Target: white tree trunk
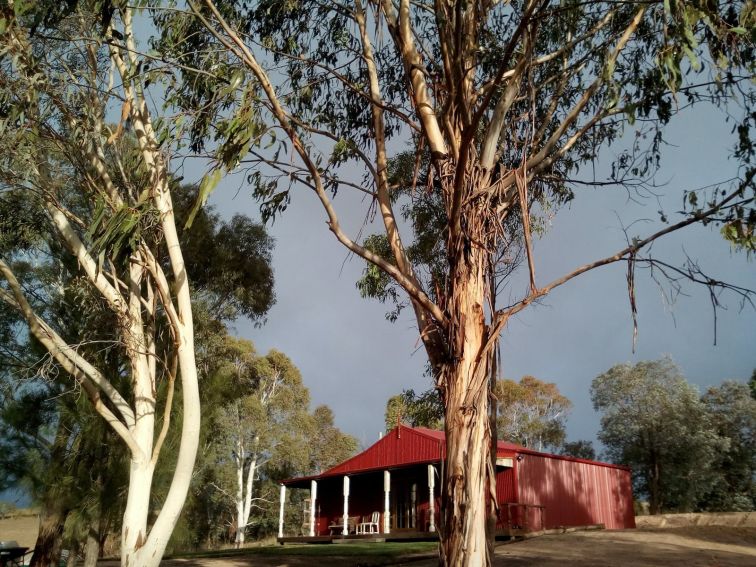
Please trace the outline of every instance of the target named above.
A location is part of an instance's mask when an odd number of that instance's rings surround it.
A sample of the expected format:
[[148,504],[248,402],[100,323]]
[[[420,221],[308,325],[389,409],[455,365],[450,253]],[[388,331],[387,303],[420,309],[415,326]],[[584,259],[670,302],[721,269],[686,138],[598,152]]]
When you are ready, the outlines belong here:
[[121,552],[122,565],[135,567],[140,564],[137,557],[147,541],[147,523],[150,506],[150,495],[154,468],[149,461],[131,459],[130,467],[129,486],[122,527]]
[[[152,169],[154,188],[154,202],[161,215],[162,232],[170,260],[175,298],[175,311],[172,323],[182,391],[182,427],[179,451],[170,487],[159,514],[144,544],[139,546],[138,533],[146,532],[146,522],[152,476],[158,455],[153,453],[155,381],[149,379],[149,365],[145,361],[147,379],[138,376],[135,388],[136,414],[135,436],[140,446],[145,448],[144,453],[149,464],[139,462],[136,468],[133,459],[129,493],[130,500],[132,490],[138,494],[133,503],[142,502],[144,512],[128,509],[124,517],[124,534],[129,533],[122,543],[122,565],[132,567],[150,567],[159,565],[170,537],[181,513],[190,484],[199,443],[200,423],[200,403],[195,355],[192,310],[189,283],[176,227],[172,203],[167,180],[167,171],[160,155],[154,148],[158,147],[144,100],[138,98],[139,106],[132,115],[133,124],[145,163]],[[145,409],[151,408],[151,417],[139,411],[140,392],[146,397]],[[144,480],[144,485],[134,482],[139,478]],[[139,525],[131,525],[132,518]],[[144,433],[141,429],[140,420],[144,425]]]
[[242,538],[242,543],[244,540],[244,533],[249,522],[249,518],[251,513],[252,495],[253,486],[255,478],[257,463],[257,455],[255,454],[252,458],[247,473],[242,518],[243,516],[243,523],[241,524]]
[[95,527],[93,524],[89,529],[87,534],[85,546],[84,561],[83,563],[84,567],[96,567],[100,551],[100,543],[98,537],[100,535],[95,532]]
[[238,549],[244,542],[244,529],[245,523],[243,518],[244,514],[244,466],[245,454],[243,445],[241,440],[237,440],[236,474],[237,485],[236,488],[235,501],[237,522],[235,538],[235,544]]

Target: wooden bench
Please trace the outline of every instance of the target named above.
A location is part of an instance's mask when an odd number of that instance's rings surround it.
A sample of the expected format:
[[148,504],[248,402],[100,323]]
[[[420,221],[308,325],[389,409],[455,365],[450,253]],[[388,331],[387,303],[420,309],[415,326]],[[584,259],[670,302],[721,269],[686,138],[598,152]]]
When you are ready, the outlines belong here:
[[[355,534],[357,530],[357,527],[360,520],[360,516],[348,517],[347,528],[347,534]],[[339,534],[343,533],[343,519],[336,522],[331,523],[328,527],[330,535]]]

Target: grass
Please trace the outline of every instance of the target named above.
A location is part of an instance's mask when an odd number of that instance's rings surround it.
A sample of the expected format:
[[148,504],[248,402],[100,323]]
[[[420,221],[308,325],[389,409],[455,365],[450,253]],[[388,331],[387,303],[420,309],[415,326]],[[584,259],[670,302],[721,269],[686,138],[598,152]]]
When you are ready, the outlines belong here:
[[210,551],[176,554],[172,558],[203,558],[245,556],[254,555],[277,556],[348,557],[395,558],[408,555],[431,553],[435,553],[438,548],[438,542],[386,542],[384,543],[324,544],[293,544]]

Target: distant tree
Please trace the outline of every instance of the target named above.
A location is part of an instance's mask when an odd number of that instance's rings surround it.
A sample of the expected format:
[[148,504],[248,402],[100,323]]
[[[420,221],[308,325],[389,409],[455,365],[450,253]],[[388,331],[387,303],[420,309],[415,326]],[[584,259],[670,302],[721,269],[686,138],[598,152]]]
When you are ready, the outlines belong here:
[[326,405],[322,405],[315,408],[310,421],[310,432],[308,436],[308,444],[310,448],[310,455],[309,474],[318,474],[354,455],[359,447],[357,439],[340,431],[334,424],[334,418],[333,411]]
[[566,435],[566,418],[573,404],[560,393],[556,384],[545,382],[531,376],[525,376],[518,382],[507,379],[497,381],[495,391],[498,401],[497,425],[499,438],[539,450],[549,447],[555,449],[562,445]]
[[571,442],[565,442],[559,450],[559,454],[583,459],[592,460],[596,460],[596,453],[592,442],[588,440],[579,440]]
[[427,427],[433,429],[440,429],[443,425],[443,405],[438,391],[434,389],[429,390],[417,395],[414,390],[408,389],[397,395],[390,397],[386,404],[385,415],[385,427],[387,432],[396,427],[400,421],[415,427]]
[[754,369],[754,370],[749,381],[750,392],[753,399],[756,399],[756,369]]
[[293,469],[302,470],[307,464],[307,435],[309,394],[302,382],[300,373],[288,358],[280,352],[272,351],[264,356],[256,356],[250,342],[238,340],[233,357],[228,358],[228,373],[232,380],[230,384],[240,395],[221,407],[213,415],[214,449],[219,465],[227,469],[225,480],[218,488],[234,501],[236,526],[235,544],[242,546],[253,509],[259,499],[259,488],[256,483],[261,477],[261,469],[271,461],[279,468],[293,462]]
[[719,436],[728,442],[717,455],[713,465],[714,472],[708,492],[701,498],[700,507],[707,510],[726,511],[736,510],[747,511],[756,509],[756,400],[752,398],[749,384],[729,380],[716,387],[709,388],[702,397],[711,425]]
[[631,466],[636,492],[649,498],[650,512],[656,514],[666,511],[692,511],[710,486],[715,459],[727,442],[718,435],[707,410],[695,388],[687,382],[676,365],[668,357],[660,360],[618,365],[595,378],[591,386],[591,396],[595,410],[601,411],[601,429],[597,437],[607,448],[607,453],[613,462]]
[[[236,214],[228,221],[221,218],[210,205],[193,212],[199,190],[197,186],[181,185],[174,183],[173,192],[180,241],[185,252],[187,270],[191,277],[193,302],[203,301],[214,319],[227,321],[243,316],[255,321],[261,321],[275,301],[272,262],[273,239],[267,232],[264,225],[244,215]],[[186,227],[187,219],[194,213],[191,225]]]

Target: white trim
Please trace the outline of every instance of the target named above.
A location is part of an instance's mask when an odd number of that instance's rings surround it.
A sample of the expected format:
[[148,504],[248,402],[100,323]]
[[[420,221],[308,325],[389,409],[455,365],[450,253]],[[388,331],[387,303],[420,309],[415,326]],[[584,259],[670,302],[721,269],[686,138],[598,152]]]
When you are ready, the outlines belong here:
[[311,480],[310,497],[310,506],[309,533],[310,537],[315,536],[315,516],[317,496],[317,480]]
[[284,507],[286,495],[286,486],[282,484],[280,488],[280,497],[279,520],[279,526],[278,537],[281,538],[283,537],[284,520]]
[[428,464],[428,476],[429,498],[429,526],[428,528],[430,532],[436,532],[435,523],[435,499],[434,495],[435,481],[435,468],[432,464]]
[[384,505],[383,528],[383,533],[390,533],[390,479],[391,475],[389,470],[384,470]]
[[350,480],[348,476],[344,476],[343,481],[343,522],[342,535],[348,535],[348,510],[350,487]]

